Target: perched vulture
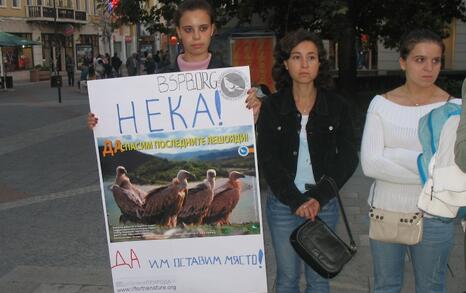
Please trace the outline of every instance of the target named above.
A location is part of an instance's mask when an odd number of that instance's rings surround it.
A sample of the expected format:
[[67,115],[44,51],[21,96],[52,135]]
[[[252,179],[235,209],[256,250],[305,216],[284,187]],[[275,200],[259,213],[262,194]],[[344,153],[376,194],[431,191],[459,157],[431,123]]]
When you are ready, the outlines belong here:
[[206,215],[213,199],[214,193],[215,182],[216,172],[214,169],[207,170],[206,179],[195,187],[189,189],[187,194],[181,211],[178,216],[178,223],[183,223],[188,225],[193,224],[198,225],[202,224],[203,219]]
[[146,199],[145,206],[142,219],[144,223],[151,224],[156,224],[170,227],[172,228],[176,226],[177,222],[177,217],[183,204],[187,190],[188,180],[187,182],[188,177],[190,180],[195,178],[192,174],[184,170],[180,170],[177,175],[177,177],[173,179],[171,183],[165,186],[159,187],[148,192]]
[[127,174],[126,169],[122,166],[118,166],[116,169],[116,174],[115,183],[111,187],[115,201],[120,209],[123,215],[133,221],[140,222],[143,212],[143,208],[145,200],[147,193],[139,189],[132,184]]
[[233,210],[236,206],[239,200],[241,191],[241,183],[239,178],[244,178],[244,175],[236,171],[232,171],[229,175],[229,179],[226,183],[219,187],[215,189],[214,197],[207,215],[204,219],[205,224],[227,225],[231,224],[230,217]]

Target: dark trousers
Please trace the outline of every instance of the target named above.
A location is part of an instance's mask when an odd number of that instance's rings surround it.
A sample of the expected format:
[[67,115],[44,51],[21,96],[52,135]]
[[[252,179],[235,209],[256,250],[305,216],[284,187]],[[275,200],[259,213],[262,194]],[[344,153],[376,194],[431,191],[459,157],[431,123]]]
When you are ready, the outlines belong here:
[[67,71],[68,79],[68,85],[70,86],[74,86],[74,72],[72,71]]

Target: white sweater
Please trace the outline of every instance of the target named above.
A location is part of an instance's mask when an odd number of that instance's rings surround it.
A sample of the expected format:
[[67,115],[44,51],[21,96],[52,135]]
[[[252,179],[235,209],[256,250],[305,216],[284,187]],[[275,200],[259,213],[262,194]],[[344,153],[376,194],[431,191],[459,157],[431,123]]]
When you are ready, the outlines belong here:
[[368,203],[371,204],[372,196],[375,196],[373,203],[375,207],[398,212],[418,212],[417,203],[422,188],[417,166],[417,158],[422,150],[418,137],[418,123],[420,118],[435,108],[445,104],[441,102],[419,106],[403,106],[395,103],[377,94],[371,102],[367,114],[361,148],[361,162],[364,174],[375,179],[369,194]]

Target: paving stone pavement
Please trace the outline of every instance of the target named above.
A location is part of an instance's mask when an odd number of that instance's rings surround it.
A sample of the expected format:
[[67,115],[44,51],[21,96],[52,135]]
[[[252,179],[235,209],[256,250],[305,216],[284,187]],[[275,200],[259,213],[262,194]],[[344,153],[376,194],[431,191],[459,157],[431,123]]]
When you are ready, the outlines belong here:
[[[0,193],[0,221],[2,225],[0,232],[0,293],[77,293],[112,292],[111,278],[99,186],[94,146],[91,132],[85,126],[87,113],[89,109],[87,96],[81,93],[75,88],[63,87],[63,102],[59,105],[56,89],[49,89],[49,82],[21,83],[12,91],[0,91]],[[369,292],[372,287],[371,259],[368,239],[367,196],[371,180],[363,175],[360,167],[341,192],[352,230],[359,249],[355,257],[336,278],[331,280],[331,292]],[[448,292],[459,293],[466,291],[466,278],[463,255],[463,234],[458,224],[450,262],[454,276],[448,275]],[[267,223],[264,220],[265,243],[269,292],[273,292],[275,265]],[[403,293],[414,292],[412,269],[407,261],[405,268],[405,287]],[[341,220],[336,231],[346,240],[346,233]]]

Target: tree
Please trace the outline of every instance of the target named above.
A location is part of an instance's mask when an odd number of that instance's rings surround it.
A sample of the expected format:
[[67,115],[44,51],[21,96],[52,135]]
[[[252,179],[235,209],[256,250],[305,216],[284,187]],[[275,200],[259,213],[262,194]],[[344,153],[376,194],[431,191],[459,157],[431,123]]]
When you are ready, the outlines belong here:
[[239,5],[249,7],[251,13],[259,13],[270,28],[280,36],[288,31],[301,27],[320,32],[322,37],[337,40],[339,47],[339,72],[338,87],[347,97],[354,96],[356,89],[356,54],[355,43],[363,35],[367,35],[370,43],[374,48],[379,40],[388,48],[397,48],[401,35],[415,28],[428,28],[438,33],[443,37],[447,37],[449,33],[449,25],[454,18],[466,21],[466,9],[462,0],[424,0],[412,1],[378,0],[293,0],[286,1],[281,0],[243,0]]
[[[319,32],[323,38],[336,40],[339,45],[339,72],[338,89],[348,97],[354,96],[356,89],[356,42],[363,34],[368,36],[369,43],[375,46],[379,40],[388,48],[393,48],[397,47],[401,35],[410,30],[421,27],[430,29],[445,37],[449,35],[449,25],[454,18],[466,21],[466,9],[462,0],[429,0],[407,1],[384,0],[236,0],[217,0],[211,2],[217,12],[219,25],[223,24],[234,17],[238,19],[240,25],[250,22],[254,14],[258,14],[269,29],[274,30],[279,38],[289,31],[299,28],[303,28]],[[169,32],[171,23],[161,21],[172,19],[177,6],[182,0],[159,0],[159,5],[146,9],[144,5],[145,0],[121,0],[119,6],[114,12],[120,21],[136,23],[143,22],[150,31]]]

